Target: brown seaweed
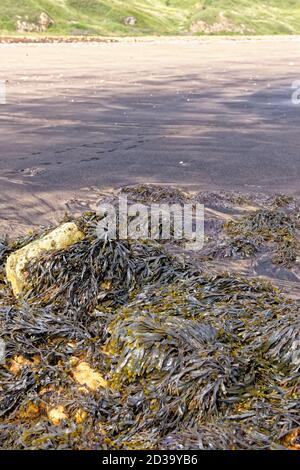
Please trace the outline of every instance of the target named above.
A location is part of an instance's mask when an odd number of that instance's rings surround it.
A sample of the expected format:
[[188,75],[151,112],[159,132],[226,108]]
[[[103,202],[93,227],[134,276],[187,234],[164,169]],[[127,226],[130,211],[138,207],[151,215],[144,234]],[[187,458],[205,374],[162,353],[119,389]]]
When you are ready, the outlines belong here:
[[[5,281],[4,263],[9,253],[41,235],[46,229],[11,242],[4,240],[0,243],[1,288],[0,293],[0,337],[6,344],[6,359],[0,366],[0,448],[5,449],[264,449],[298,448],[300,420],[299,395],[300,336],[299,301],[290,299],[269,283],[249,277],[225,273],[211,274],[203,263],[201,270],[193,261],[170,254],[165,245],[148,241],[98,240],[95,233],[96,215],[90,212],[75,221],[86,234],[84,240],[65,250],[43,256],[40,260],[27,266],[30,277],[30,286],[23,301],[14,300]],[[219,245],[215,256],[250,256],[267,242],[277,254],[284,247],[289,255],[289,244],[297,239],[298,219],[294,209],[284,211],[291,203],[290,199],[277,198],[270,209],[257,211],[241,217],[224,227],[232,245]],[[76,367],[83,365],[103,380],[91,387],[76,378]],[[143,197],[158,199],[161,191],[144,188],[135,192]],[[167,199],[179,196],[169,189],[160,196]],[[238,198],[233,204],[244,202]]]

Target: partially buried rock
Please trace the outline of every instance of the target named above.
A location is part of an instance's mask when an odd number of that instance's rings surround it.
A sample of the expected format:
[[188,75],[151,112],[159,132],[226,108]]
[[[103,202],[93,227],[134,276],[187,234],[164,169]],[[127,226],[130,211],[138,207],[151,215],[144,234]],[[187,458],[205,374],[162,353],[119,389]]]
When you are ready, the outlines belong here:
[[28,275],[26,271],[26,267],[28,263],[41,257],[44,253],[64,249],[80,241],[84,238],[84,235],[73,222],[69,222],[60,226],[43,237],[32,242],[9,256],[6,263],[6,275],[7,279],[11,284],[12,289],[15,296],[19,297],[28,283]]

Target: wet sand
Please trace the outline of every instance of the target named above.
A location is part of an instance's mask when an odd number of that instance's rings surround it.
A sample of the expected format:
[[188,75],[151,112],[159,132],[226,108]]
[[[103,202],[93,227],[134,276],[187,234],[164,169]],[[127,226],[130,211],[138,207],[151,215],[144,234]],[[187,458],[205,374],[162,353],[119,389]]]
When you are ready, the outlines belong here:
[[300,79],[299,57],[300,38],[227,40],[215,38],[205,41],[151,41],[139,43],[124,42],[107,44],[0,44],[0,80],[6,80],[7,104],[0,104],[0,234],[17,235],[30,227],[58,221],[66,210],[82,210],[94,205],[102,191],[130,184],[153,183],[176,185],[189,190],[236,190],[248,192],[282,192],[298,196],[300,171],[300,106],[291,103],[292,82]]

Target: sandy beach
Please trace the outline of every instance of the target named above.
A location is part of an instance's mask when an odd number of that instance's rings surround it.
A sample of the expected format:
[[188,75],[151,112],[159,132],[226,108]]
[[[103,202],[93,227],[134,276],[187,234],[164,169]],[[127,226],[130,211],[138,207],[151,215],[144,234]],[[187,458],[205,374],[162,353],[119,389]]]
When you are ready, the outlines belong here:
[[232,40],[214,38],[206,41],[158,40],[139,42],[52,44],[0,44],[1,80],[6,82],[6,104],[0,104],[1,127],[0,140],[0,234],[17,235],[31,227],[58,221],[66,211],[83,210],[93,206],[102,192],[129,184],[154,183],[179,186],[189,190],[237,190],[247,192],[282,192],[299,196],[300,157],[300,105],[291,103],[292,83],[300,79],[299,60],[300,38]]

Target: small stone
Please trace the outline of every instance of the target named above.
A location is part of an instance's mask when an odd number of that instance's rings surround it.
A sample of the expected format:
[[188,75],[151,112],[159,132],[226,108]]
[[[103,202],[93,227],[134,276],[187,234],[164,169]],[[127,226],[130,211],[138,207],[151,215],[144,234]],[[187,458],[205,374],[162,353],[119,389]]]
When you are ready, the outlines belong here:
[[40,258],[45,253],[66,248],[80,241],[84,238],[84,234],[78,229],[75,223],[68,222],[62,225],[57,228],[43,237],[30,243],[24,247],[10,255],[7,260],[6,265],[6,275],[7,279],[11,284],[13,292],[16,297],[19,297],[28,283],[28,276],[26,272],[26,267],[29,262]]
[[135,26],[137,22],[137,19],[133,16],[128,16],[123,19],[123,23],[127,26]]
[[52,424],[58,426],[61,422],[62,421],[67,419],[68,418],[62,405],[59,405],[58,407],[50,409],[47,414],[48,414],[48,417]]
[[20,370],[27,366],[30,367],[37,366],[40,362],[38,357],[34,357],[32,361],[31,361],[20,355],[18,356],[14,356],[11,361],[10,367],[9,368],[10,372],[14,374],[14,375],[18,374]]
[[107,388],[108,382],[104,379],[100,373],[92,369],[90,365],[85,362],[80,362],[76,367],[73,372],[73,376],[76,382],[85,387],[93,391],[97,390],[99,388]]
[[80,424],[84,422],[87,416],[87,414],[84,410],[80,409],[78,409],[75,414],[75,420],[77,424]]

